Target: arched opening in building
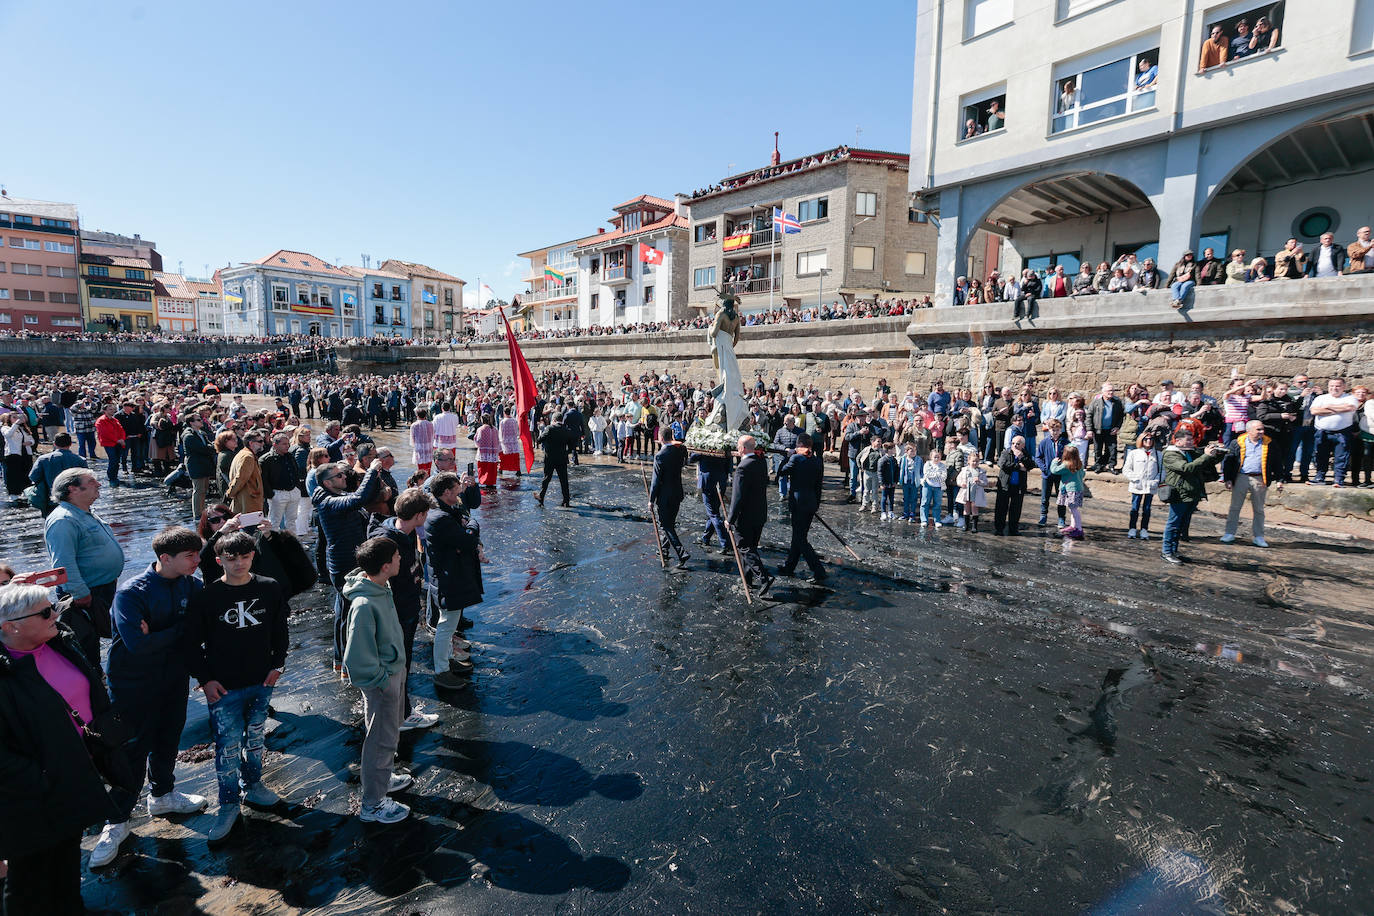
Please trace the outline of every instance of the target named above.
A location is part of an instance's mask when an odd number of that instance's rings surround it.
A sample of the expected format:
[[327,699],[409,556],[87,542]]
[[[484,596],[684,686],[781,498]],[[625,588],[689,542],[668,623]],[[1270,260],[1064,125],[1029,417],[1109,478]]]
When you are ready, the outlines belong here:
[[1358,229],[1374,221],[1374,195],[1367,184],[1374,169],[1374,108],[1366,107],[1311,121],[1269,142],[1234,169],[1218,188],[1204,210],[1201,223],[1226,239],[1216,255],[1225,259],[1224,251],[1245,250],[1247,262],[1262,256],[1273,270],[1274,255],[1294,237],[1309,254],[1319,245],[1322,233],[1331,232],[1337,245],[1344,247],[1354,239]]

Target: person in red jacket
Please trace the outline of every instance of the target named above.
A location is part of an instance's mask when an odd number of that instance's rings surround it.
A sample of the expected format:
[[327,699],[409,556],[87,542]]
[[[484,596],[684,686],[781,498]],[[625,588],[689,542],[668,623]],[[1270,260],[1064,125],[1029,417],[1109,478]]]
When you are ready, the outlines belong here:
[[95,431],[97,443],[105,452],[107,460],[107,479],[112,486],[118,486],[119,482],[118,475],[120,463],[127,446],[126,433],[123,426],[116,418],[116,408],[114,404],[105,404],[101,416],[95,421]]

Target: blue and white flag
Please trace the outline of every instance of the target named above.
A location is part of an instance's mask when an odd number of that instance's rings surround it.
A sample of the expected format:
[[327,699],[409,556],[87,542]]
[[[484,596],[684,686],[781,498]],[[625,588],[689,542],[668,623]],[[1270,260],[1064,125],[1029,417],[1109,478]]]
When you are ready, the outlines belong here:
[[422,294],[422,299],[424,303],[431,304],[437,304],[438,300],[435,293],[428,291],[424,291]]
[[773,220],[774,228],[781,231],[785,234],[793,234],[800,233],[801,229],[801,225],[799,219],[795,216],[786,213],[780,208],[773,208]]

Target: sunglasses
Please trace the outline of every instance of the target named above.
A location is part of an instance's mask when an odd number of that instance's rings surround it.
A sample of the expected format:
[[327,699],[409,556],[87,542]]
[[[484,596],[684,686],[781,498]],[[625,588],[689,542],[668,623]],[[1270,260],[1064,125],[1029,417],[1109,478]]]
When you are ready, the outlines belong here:
[[23,615],[18,617],[10,618],[10,622],[15,622],[33,617],[41,617],[46,620],[52,618],[56,612],[53,607],[50,605],[41,610],[30,614]]

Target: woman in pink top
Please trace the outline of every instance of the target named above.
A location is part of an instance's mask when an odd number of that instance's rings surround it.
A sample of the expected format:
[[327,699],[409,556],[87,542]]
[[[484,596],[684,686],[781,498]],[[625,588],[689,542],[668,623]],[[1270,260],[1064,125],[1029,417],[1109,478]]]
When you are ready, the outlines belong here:
[[428,420],[428,411],[423,408],[416,408],[415,413],[417,419],[410,427],[410,440],[413,450],[413,460],[417,469],[427,475],[430,473],[435,445],[435,428],[433,423]]
[[500,454],[500,436],[494,425],[494,420],[490,414],[483,414],[480,425],[474,438],[477,450],[477,468],[479,485],[486,487],[495,486],[498,478]]
[[85,659],[70,629],[60,627],[45,587],[10,584],[0,588],[0,766],[7,776],[0,784],[0,857],[9,861],[5,901],[7,913],[84,914],[81,894],[81,838],[86,828],[118,815],[82,736],[81,725],[111,705],[97,670]]
[[1229,445],[1232,440],[1244,433],[1249,416],[1252,387],[1242,376],[1233,379],[1230,387],[1224,395],[1224,419],[1225,423],[1223,444]]

